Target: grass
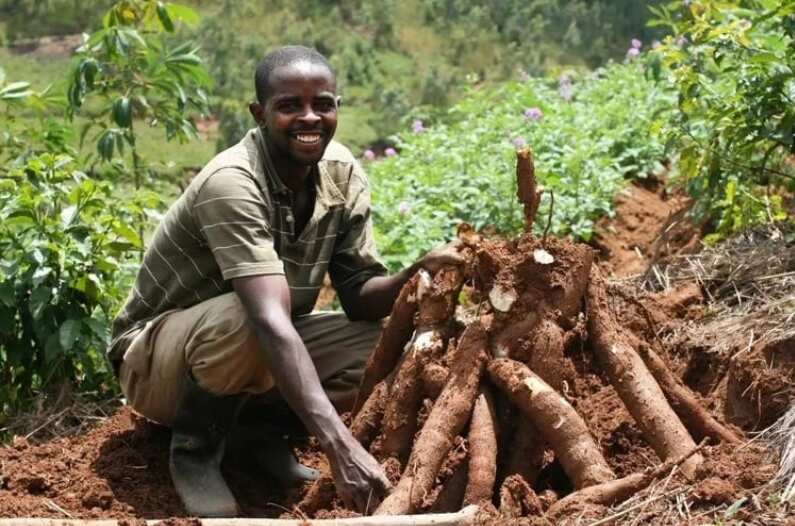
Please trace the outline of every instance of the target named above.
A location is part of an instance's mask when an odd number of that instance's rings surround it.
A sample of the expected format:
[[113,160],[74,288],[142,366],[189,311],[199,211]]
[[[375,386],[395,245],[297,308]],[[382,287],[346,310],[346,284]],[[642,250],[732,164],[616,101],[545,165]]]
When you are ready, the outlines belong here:
[[10,82],[23,81],[30,82],[33,88],[41,90],[52,84],[55,90],[59,87],[58,83],[64,80],[69,70],[70,59],[66,57],[56,57],[44,58],[29,54],[16,53],[5,47],[0,47],[0,66],[5,70],[6,80]]

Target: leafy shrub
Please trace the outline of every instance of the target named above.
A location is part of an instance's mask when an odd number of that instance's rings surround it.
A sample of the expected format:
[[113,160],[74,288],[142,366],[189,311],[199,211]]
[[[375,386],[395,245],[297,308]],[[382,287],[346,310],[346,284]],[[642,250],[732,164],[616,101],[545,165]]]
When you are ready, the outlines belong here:
[[523,82],[509,82],[497,89],[473,89],[451,110],[448,122],[427,128],[415,125],[415,133],[403,133],[398,139],[399,154],[368,166],[373,183],[375,221],[380,249],[389,265],[395,268],[412,261],[431,246],[449,238],[456,224],[464,220],[479,229],[488,226],[505,235],[522,229],[521,209],[515,197],[515,147],[527,144],[534,150],[537,176],[546,191],[536,228],[544,228],[551,193],[555,193],[551,232],[586,239],[591,236],[594,218],[611,212],[612,199],[627,177],[643,177],[663,158],[664,148],[658,133],[668,119],[675,100],[667,84],[648,77],[646,65],[640,61],[607,67],[579,77],[565,75],[557,80],[530,79]]
[[[116,156],[123,159],[125,145],[131,149],[133,178],[136,188],[140,188],[148,171],[143,154],[137,146],[136,121],[143,121],[150,125],[163,124],[167,140],[176,139],[183,143],[196,136],[196,127],[188,111],[204,112],[208,103],[206,90],[211,82],[195,47],[190,39],[175,45],[167,40],[166,35],[174,33],[179,23],[198,24],[198,14],[184,5],[147,0],[124,0],[115,4],[104,17],[102,28],[92,33],[78,49],[67,92],[69,114],[88,113],[89,120],[80,133],[83,139],[94,126],[100,129],[97,139],[97,152],[102,160],[109,161]],[[84,105],[89,101],[100,107],[93,113],[85,110]]]
[[5,21],[7,35],[10,41],[22,40],[47,36],[78,34],[98,24],[104,11],[112,4],[113,0],[95,0],[88,2],[76,0],[0,0],[0,15]]
[[112,193],[110,183],[90,179],[76,168],[72,158],[65,155],[41,154],[0,177],[0,371],[0,414],[7,414],[37,392],[67,381],[84,390],[111,390],[111,373],[104,357],[104,350],[108,342],[110,321],[125,292],[130,258],[140,247],[139,236],[130,226],[137,205],[120,202]]
[[719,238],[756,222],[778,220],[786,217],[780,196],[770,195],[778,184],[791,183],[795,176],[786,159],[795,152],[795,4],[789,0],[761,0],[725,1],[701,0],[689,2],[671,1],[656,11],[658,18],[654,23],[667,26],[675,33],[656,51],[671,71],[671,77],[679,93],[678,110],[670,135],[671,151],[678,154],[680,178],[696,201],[695,213],[715,219],[713,229]]

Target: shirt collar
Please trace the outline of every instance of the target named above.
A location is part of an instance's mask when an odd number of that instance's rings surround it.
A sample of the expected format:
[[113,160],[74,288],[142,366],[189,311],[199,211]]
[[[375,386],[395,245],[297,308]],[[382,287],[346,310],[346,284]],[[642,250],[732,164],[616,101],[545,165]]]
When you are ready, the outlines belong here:
[[[327,207],[344,204],[345,198],[329,174],[324,152],[324,156],[309,176],[314,179],[315,183],[317,202]],[[263,174],[270,188],[275,194],[292,195],[292,191],[287,187],[278,175],[267,147],[267,140],[259,127],[253,130],[263,164]]]

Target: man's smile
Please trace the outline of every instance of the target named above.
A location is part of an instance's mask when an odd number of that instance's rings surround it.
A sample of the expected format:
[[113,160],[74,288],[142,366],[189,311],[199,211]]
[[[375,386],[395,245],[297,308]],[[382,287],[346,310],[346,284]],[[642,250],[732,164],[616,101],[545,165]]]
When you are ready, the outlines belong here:
[[312,145],[320,143],[323,135],[318,132],[300,132],[292,134],[294,139],[303,144]]

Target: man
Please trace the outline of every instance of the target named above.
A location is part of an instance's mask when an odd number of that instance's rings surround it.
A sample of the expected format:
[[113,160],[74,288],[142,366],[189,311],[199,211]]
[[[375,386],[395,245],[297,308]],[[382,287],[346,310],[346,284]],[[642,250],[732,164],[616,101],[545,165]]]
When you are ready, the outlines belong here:
[[[348,150],[334,141],[339,101],[334,73],[324,57],[312,49],[291,45],[268,54],[255,70],[256,101],[248,107],[258,126],[241,141],[209,162],[165,215],[148,246],[133,289],[114,324],[114,340],[109,351],[128,402],[139,414],[171,427],[170,466],[173,483],[191,516],[231,516],[238,513],[237,503],[218,470],[230,432],[245,427],[238,416],[245,403],[248,424],[253,423],[255,458],[270,474],[288,482],[311,478],[314,474],[296,461],[281,429],[256,425],[269,412],[260,399],[282,398],[320,444],[328,459],[338,492],[348,505],[362,509],[381,497],[390,485],[378,463],[352,436],[337,414],[352,403],[365,360],[380,333],[377,321],[388,314],[402,285],[421,267],[433,272],[444,265],[461,262],[453,245],[434,250],[412,266],[391,277],[377,260],[372,235],[368,182]],[[310,314],[327,270],[346,313]]]

